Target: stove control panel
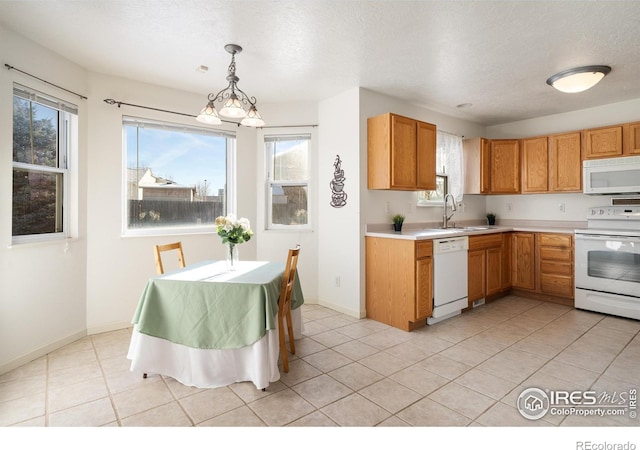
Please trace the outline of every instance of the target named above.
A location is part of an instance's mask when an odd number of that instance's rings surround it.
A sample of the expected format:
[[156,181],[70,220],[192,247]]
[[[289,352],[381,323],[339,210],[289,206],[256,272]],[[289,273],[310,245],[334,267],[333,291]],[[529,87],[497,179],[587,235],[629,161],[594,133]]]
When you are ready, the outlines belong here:
[[600,219],[605,220],[640,220],[640,206],[604,206],[602,207],[592,207],[588,209],[587,220],[596,220]]

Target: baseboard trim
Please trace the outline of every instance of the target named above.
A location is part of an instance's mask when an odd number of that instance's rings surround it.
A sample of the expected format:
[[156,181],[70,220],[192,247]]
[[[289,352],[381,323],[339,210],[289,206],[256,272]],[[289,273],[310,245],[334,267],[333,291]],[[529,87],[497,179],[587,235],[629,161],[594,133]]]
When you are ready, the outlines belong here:
[[87,335],[92,335],[124,329],[133,327],[133,324],[130,322],[113,322],[115,323],[106,324],[94,327],[88,328],[87,331]]
[[69,344],[87,336],[87,330],[82,330],[67,336],[52,343],[48,344],[28,353],[0,366],[0,375],[4,374],[33,361]]
[[366,317],[366,313],[360,311],[356,311],[346,308],[341,305],[321,300],[320,300],[315,304],[329,308],[336,311],[354,318],[360,319]]

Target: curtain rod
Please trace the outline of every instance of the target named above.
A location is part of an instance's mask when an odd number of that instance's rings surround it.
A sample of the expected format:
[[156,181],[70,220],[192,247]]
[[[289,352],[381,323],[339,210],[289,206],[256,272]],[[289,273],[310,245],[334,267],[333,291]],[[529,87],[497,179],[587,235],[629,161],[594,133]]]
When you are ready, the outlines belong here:
[[436,131],[439,132],[450,135],[458,137],[464,138],[464,135],[460,135],[453,133],[445,131],[439,130]]
[[14,70],[21,73],[33,78],[62,90],[68,92],[81,98],[82,99],[87,99],[87,97],[83,95],[77,93],[73,91],[67,89],[45,80],[41,78],[24,71],[20,70],[15,67],[5,63],[4,66],[9,70]]
[[[195,118],[198,116],[191,114],[185,113],[168,110],[163,109],[128,103],[112,99],[104,99],[104,102],[110,105],[117,105],[120,109],[121,105],[124,105],[139,108],[174,114],[189,117]],[[282,126],[262,127],[255,127],[258,128],[275,128],[298,127],[315,127],[318,125],[286,125]],[[236,125],[239,127],[242,123],[231,121],[221,119],[223,122]]]

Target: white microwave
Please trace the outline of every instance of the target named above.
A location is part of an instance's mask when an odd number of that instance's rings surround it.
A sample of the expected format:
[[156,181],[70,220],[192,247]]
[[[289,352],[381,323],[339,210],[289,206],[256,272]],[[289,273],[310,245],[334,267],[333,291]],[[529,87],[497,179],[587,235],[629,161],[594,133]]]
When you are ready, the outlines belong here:
[[583,161],[583,192],[586,194],[635,194],[640,193],[640,156],[632,156],[628,157],[624,157],[590,160]]

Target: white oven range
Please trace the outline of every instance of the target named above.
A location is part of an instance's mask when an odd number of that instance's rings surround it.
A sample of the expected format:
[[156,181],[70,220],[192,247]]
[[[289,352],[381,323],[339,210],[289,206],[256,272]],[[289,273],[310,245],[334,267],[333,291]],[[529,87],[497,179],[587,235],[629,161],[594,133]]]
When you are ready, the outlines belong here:
[[575,230],[575,307],[578,308],[640,320],[640,206],[626,205],[628,206],[609,206],[589,208],[587,222],[587,229]]

